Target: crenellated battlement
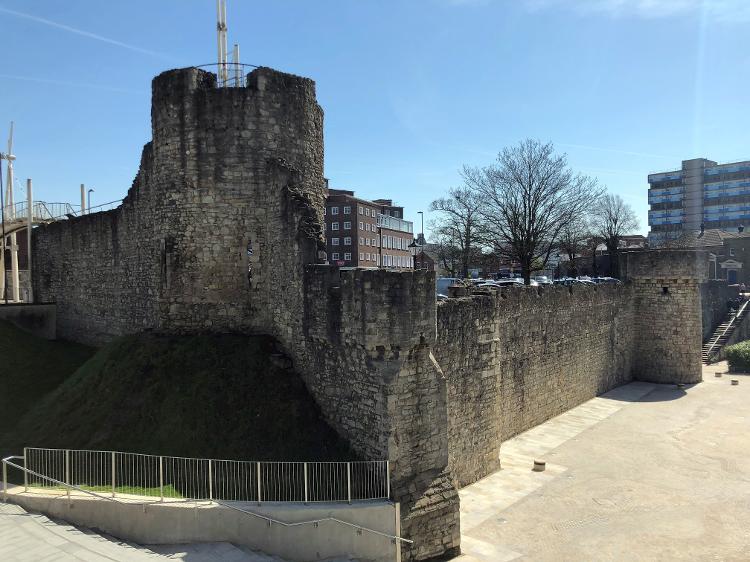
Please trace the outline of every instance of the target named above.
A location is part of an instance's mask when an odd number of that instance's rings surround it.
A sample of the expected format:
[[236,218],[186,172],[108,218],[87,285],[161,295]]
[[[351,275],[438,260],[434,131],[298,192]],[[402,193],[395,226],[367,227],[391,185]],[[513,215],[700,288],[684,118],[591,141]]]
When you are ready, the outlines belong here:
[[398,272],[383,270],[368,270],[362,269],[344,270],[328,265],[315,265],[306,267],[305,288],[307,317],[305,323],[308,337],[362,346],[367,349],[384,348],[398,348],[406,350],[425,342],[434,342],[436,328],[435,313],[436,309],[435,276],[433,272],[421,271]]

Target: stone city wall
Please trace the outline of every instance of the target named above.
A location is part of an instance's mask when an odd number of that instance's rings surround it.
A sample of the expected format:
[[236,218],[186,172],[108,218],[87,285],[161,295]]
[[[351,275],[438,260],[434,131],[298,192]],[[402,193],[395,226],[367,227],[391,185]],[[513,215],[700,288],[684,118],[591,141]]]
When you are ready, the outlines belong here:
[[549,419],[589,399],[631,380],[633,333],[632,290],[626,286],[512,288],[499,293],[449,300],[438,305],[438,336],[435,355],[448,381],[448,424],[450,469],[459,486],[473,482],[498,468],[501,442]]
[[152,142],[146,145],[137,178],[120,208],[39,227],[33,235],[33,283],[37,300],[57,303],[59,336],[98,345],[120,335],[150,329],[179,334],[204,331],[260,333],[276,337],[328,420],[362,458],[391,461],[391,496],[401,503],[402,533],[415,541],[404,558],[423,559],[459,552],[458,495],[448,472],[446,383],[430,352],[435,338],[434,275],[361,272],[340,273],[336,268],[314,265],[325,246],[322,227],[326,192],[323,174],[323,116],[312,81],[262,68],[249,73],[246,87],[217,88],[215,75],[193,68],[166,72],[153,79]]
[[432,353],[435,340],[435,273],[423,271],[399,272],[360,269],[343,271],[331,266],[318,265],[306,267],[305,288],[304,338],[300,340],[304,348],[294,353],[296,367],[307,375],[307,383],[329,417],[329,421],[364,458],[391,459],[393,498],[401,503],[402,531],[407,537],[420,537],[406,558],[423,559],[457,552],[460,543],[458,494],[448,471],[447,390],[445,378]]

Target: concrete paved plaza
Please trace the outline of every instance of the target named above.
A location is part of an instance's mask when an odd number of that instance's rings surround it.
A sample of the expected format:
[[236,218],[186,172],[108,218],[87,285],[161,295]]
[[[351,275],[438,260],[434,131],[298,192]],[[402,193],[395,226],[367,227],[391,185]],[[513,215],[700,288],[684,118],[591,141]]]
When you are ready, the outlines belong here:
[[[736,374],[716,378],[714,373],[726,371],[726,363],[704,368],[704,383],[680,390],[674,386],[632,383],[590,401],[501,445],[502,470],[461,490],[462,562],[515,560],[552,561],[706,560],[749,561],[750,553],[750,377]],[[534,458],[547,461],[546,472],[531,472]],[[739,386],[731,386],[730,378],[739,379]]]

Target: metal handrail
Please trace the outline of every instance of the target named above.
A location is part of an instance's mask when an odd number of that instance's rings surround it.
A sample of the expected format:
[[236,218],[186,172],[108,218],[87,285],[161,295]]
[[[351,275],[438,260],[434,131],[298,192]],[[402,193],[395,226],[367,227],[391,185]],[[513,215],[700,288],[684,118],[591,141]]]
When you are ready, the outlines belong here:
[[744,311],[750,301],[745,301],[738,310],[724,329],[719,337],[714,339],[706,353],[706,359],[710,360],[712,350],[713,350],[719,340],[724,336],[735,321]]
[[[270,524],[274,523],[286,527],[293,527],[313,524],[314,525],[328,521],[357,529],[388,538],[394,541],[398,540],[413,545],[413,540],[390,534],[336,518],[332,517],[296,522],[290,522],[277,519],[232,505],[226,502],[217,500],[211,500],[207,503],[214,503],[253,517],[259,518],[266,521]],[[12,462],[11,459],[25,459],[21,456],[13,455],[2,459],[3,471],[3,498],[6,503],[8,499],[7,478],[7,467],[11,466],[24,472],[44,479],[69,489],[74,489],[94,497],[116,503],[132,505],[144,505],[163,504],[159,501],[139,501],[123,501],[116,497],[112,497],[101,494],[70,484],[66,483],[31,470],[25,467]],[[204,502],[193,500],[197,505]]]

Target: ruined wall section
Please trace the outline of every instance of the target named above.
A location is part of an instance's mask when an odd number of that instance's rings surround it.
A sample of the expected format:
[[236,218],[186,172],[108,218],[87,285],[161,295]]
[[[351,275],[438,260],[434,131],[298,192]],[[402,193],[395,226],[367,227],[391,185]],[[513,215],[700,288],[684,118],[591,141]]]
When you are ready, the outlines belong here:
[[451,472],[460,486],[476,481],[497,468],[501,442],[568,410],[602,393],[631,380],[633,338],[632,291],[626,286],[575,287],[511,288],[501,293],[450,300],[438,305],[438,337],[435,355],[448,380],[448,428]]
[[154,218],[152,196],[149,180],[152,168],[152,152],[150,143],[143,148],[140,170],[122,205],[114,210],[96,213],[37,227],[33,231],[33,287],[36,302],[55,302],[57,306],[57,332],[59,337],[90,344],[101,344],[121,334],[137,332],[157,325],[156,292],[158,277],[158,248],[153,242]]
[[381,270],[359,270],[342,271],[332,266],[309,266],[306,271],[305,334],[294,360],[308,376],[307,383],[322,404],[331,424],[339,430],[364,458],[386,458],[391,461],[392,497],[401,503],[402,533],[417,542],[405,558],[419,560],[458,551],[459,542],[458,495],[448,471],[447,388],[443,373],[432,355],[436,331],[434,273],[422,271],[397,273]]
[[708,272],[708,260],[703,252],[688,250],[659,250],[655,251],[624,253],[621,258],[621,267],[632,284],[634,292],[634,327],[635,333],[633,374],[636,379],[656,383],[696,383],[702,380],[701,348],[702,344],[702,316],[700,283],[705,282]]

